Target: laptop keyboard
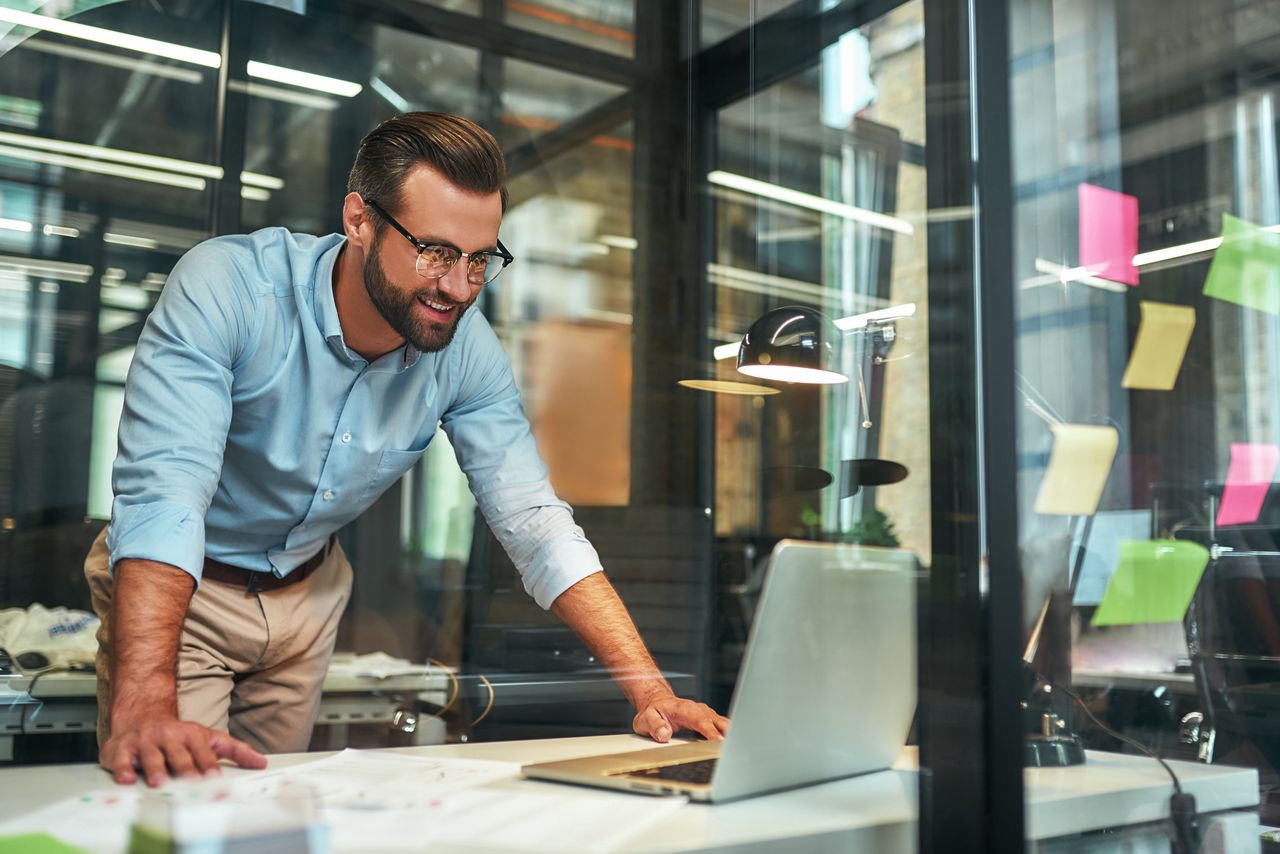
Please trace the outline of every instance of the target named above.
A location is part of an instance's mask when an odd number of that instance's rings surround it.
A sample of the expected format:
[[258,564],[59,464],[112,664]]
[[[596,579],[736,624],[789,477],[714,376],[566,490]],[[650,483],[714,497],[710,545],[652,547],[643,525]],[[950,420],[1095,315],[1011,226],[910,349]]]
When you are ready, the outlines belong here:
[[710,782],[717,760],[713,758],[689,762],[655,767],[628,772],[627,776],[658,780],[670,780],[689,783],[698,783],[705,784]]

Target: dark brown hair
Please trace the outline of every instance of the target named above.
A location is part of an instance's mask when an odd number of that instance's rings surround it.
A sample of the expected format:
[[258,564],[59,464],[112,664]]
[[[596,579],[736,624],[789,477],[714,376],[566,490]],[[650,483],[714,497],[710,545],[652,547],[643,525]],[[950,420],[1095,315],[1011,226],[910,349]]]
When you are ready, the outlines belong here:
[[[460,116],[438,112],[409,112],[384,121],[367,134],[361,143],[347,180],[347,192],[357,192],[362,198],[375,200],[393,214],[401,208],[403,184],[409,172],[418,165],[426,165],[434,169],[459,189],[480,195],[500,192],[503,212],[507,208],[506,171],[505,158],[499,145],[492,135],[480,126]],[[383,224],[380,217],[376,227],[380,231]]]

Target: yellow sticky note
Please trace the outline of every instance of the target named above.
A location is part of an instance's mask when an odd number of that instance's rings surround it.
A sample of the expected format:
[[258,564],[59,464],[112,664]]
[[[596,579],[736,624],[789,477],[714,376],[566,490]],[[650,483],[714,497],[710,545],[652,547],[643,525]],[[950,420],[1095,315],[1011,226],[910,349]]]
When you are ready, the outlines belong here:
[[1122,382],[1124,388],[1170,391],[1174,388],[1195,324],[1196,316],[1194,308],[1142,300],[1140,304],[1141,318],[1138,332]]
[[1106,484],[1118,446],[1118,433],[1115,428],[1105,425],[1056,424],[1052,426],[1054,440],[1048,468],[1037,497],[1034,509],[1036,513],[1054,515],[1088,516],[1095,512]]

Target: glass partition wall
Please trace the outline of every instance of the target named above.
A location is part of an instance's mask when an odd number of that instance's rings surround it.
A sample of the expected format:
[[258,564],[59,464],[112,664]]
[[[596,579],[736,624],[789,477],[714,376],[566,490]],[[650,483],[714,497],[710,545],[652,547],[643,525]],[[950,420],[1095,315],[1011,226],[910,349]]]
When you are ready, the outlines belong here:
[[[907,551],[920,564],[919,707],[908,754],[920,763],[920,851],[1023,848],[1023,653],[1112,727],[1169,754],[1251,764],[1270,774],[1271,737],[1260,705],[1272,660],[1270,484],[1276,463],[1273,375],[1277,207],[1272,3],[1203,5],[1174,12],[1111,2],[966,4],[953,0],[316,2],[0,3],[0,607],[87,606],[82,557],[109,515],[115,436],[132,348],[174,262],[204,238],[277,225],[318,235],[337,230],[347,170],[361,136],[380,120],[409,109],[458,111],[491,129],[508,155],[511,199],[501,236],[518,260],[477,302],[508,352],[543,459],[676,691],[728,710],[772,548],[787,537]],[[402,659],[409,678],[363,691],[328,691],[313,748],[629,732],[632,710],[573,633],[533,603],[479,512],[444,433],[438,433],[414,468],[339,536],[357,571],[338,651]],[[749,377],[737,371],[741,337],[777,309],[818,312],[830,326],[832,385]],[[16,761],[92,759],[89,736],[21,736]],[[1190,609],[1111,590],[1171,561]],[[1054,708],[1092,748],[1121,749],[1061,702]],[[122,34],[154,40],[139,51]]]
[[1280,327],[1280,202],[1274,105],[1280,73],[1280,5],[1273,2],[1188,4],[1033,2],[1008,3],[1012,211],[1011,282],[1015,303],[1018,516],[1024,597],[1023,627],[1038,670],[1075,692],[1110,733],[1101,730],[1068,701],[1063,706],[1087,747],[1132,752],[1116,735],[1128,736],[1165,756],[1259,769],[1263,825],[1277,825],[1276,641],[1277,514],[1274,493],[1278,432],[1275,385]]

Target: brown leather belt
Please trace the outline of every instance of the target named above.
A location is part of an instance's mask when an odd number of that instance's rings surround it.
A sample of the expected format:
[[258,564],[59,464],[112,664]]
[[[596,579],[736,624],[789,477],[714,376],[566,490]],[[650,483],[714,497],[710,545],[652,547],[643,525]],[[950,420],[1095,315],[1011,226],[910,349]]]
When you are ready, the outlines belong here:
[[226,584],[243,587],[248,594],[277,590],[303,581],[318,568],[327,556],[334,540],[332,535],[323,547],[299,566],[282,577],[268,571],[258,571],[241,568],[208,557],[204,559],[203,578]]

